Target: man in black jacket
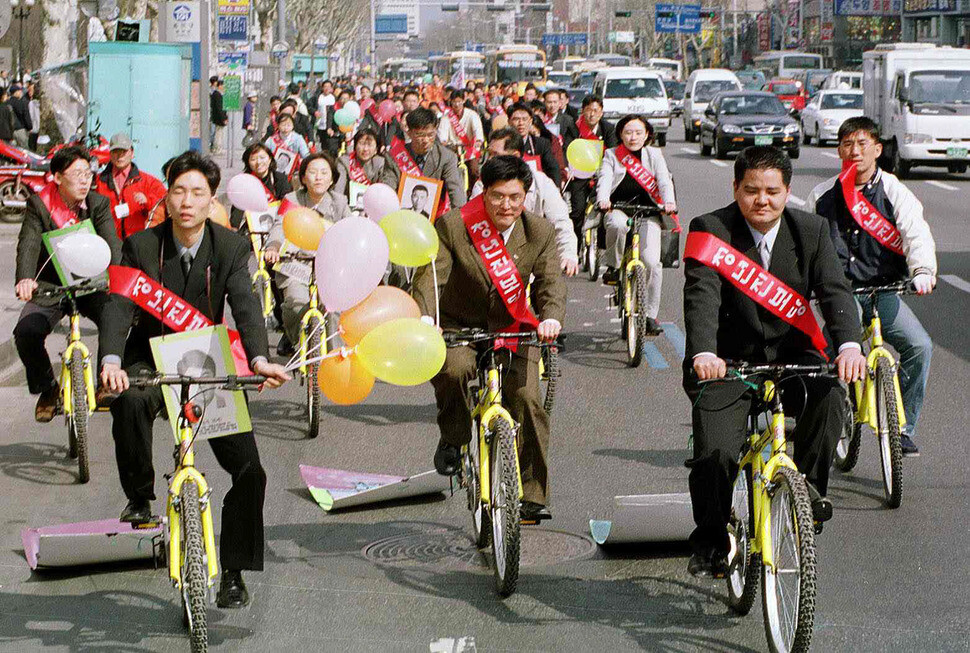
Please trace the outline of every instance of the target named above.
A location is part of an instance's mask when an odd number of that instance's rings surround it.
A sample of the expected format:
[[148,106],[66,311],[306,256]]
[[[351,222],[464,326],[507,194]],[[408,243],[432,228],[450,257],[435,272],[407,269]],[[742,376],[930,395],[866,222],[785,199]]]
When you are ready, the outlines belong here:
[[[693,457],[687,462],[694,517],[697,527],[689,538],[694,553],[687,568],[694,575],[725,576],[729,546],[727,527],[738,457],[744,441],[745,422],[755,396],[741,383],[698,383],[726,376],[726,359],[756,363],[821,363],[825,342],[806,302],[814,293],[838,354],[836,360],[840,380],[850,382],[862,377],[866,363],[861,353],[861,328],[852,292],[840,265],[825,221],[817,215],[786,208],[792,171],[788,156],[772,146],[746,148],[735,161],[734,204],[691,221],[685,256],[684,310],[687,340],[683,385],[692,403]],[[845,392],[834,378],[803,379],[780,386],[787,413],[799,417],[790,439],[795,445],[794,462],[809,481],[813,512],[817,525],[831,517],[832,505],[825,497],[829,469],[842,425]],[[707,241],[714,244],[713,259],[704,262],[694,245]],[[748,291],[775,288],[757,303],[738,287],[746,281]],[[743,274],[721,264],[743,261],[741,254],[763,270],[742,262]],[[786,284],[792,293],[785,298],[780,284]],[[784,300],[781,318],[773,310],[780,311],[778,300]]]
[[[583,99],[581,116],[576,123],[578,138],[602,141],[604,151],[616,147],[618,143],[614,125],[608,121],[603,119],[603,99],[595,95],[588,95]],[[588,205],[593,194],[593,182],[588,179],[576,178],[569,182],[567,188],[570,192],[570,217],[573,223],[578,238],[582,238],[582,230]]]
[[23,148],[27,148],[28,144],[29,134],[33,127],[29,110],[29,99],[24,96],[23,87],[19,84],[13,84],[10,89],[10,96],[9,103],[12,109],[16,118],[14,136],[18,145]]
[[6,89],[0,86],[0,140],[9,143],[13,143],[14,139],[14,132],[16,128],[16,120],[12,108],[9,103],[9,97]]
[[212,85],[210,96],[210,120],[211,124],[210,137],[210,151],[214,154],[220,153],[222,148],[221,143],[223,130],[228,123],[228,115],[224,109],[223,100],[223,94],[224,84],[223,80],[214,77],[209,80]]
[[561,95],[559,89],[550,88],[543,93],[543,101],[546,112],[541,116],[544,124],[554,136],[558,137],[564,157],[569,145],[574,139],[579,137],[575,119],[570,117],[563,109],[561,102]]
[[526,152],[523,158],[530,166],[535,165],[559,186],[561,185],[561,172],[560,167],[553,153],[550,140],[532,134],[533,124],[533,112],[524,102],[516,102],[508,108],[509,125],[518,131],[525,141]]
[[[219,167],[209,159],[190,151],[178,156],[168,168],[167,210],[171,218],[158,226],[134,234],[124,242],[121,265],[139,269],[203,313],[214,325],[222,322],[228,299],[252,372],[267,376],[267,387],[277,387],[290,378],[282,366],[268,362],[267,336],[259,302],[252,292],[247,266],[250,250],[245,238],[206,219],[220,179]],[[161,388],[129,388],[128,376],[155,372],[149,339],[165,334],[166,328],[156,317],[141,312],[133,301],[120,295],[112,295],[100,334],[103,384],[120,395],[111,403],[112,429],[121,484],[129,501],[120,520],[139,524],[151,520],[150,501],[154,499],[154,470],[152,464],[152,424],[163,403]],[[266,476],[261,464],[252,431],[208,440],[219,464],[232,475],[233,483],[224,500],[220,552],[223,574],[217,602],[221,608],[234,608],[246,606],[250,599],[241,575],[241,569],[263,570],[263,510]]]
[[[57,411],[60,391],[45,345],[45,339],[65,315],[59,303],[39,303],[36,294],[38,282],[55,285],[62,284],[44,246],[41,234],[90,219],[97,234],[107,242],[111,251],[111,262],[116,264],[120,260],[121,242],[117,235],[107,199],[92,190],[91,157],[84,148],[73,146],[64,148],[55,154],[49,167],[54,180],[38,193],[29,197],[18,239],[16,259],[16,293],[18,298],[26,303],[13,332],[15,344],[25,369],[30,393],[40,395],[35,408],[35,419],[39,422],[50,422]],[[109,300],[106,291],[83,295],[77,302],[80,313],[101,326],[103,309]]]

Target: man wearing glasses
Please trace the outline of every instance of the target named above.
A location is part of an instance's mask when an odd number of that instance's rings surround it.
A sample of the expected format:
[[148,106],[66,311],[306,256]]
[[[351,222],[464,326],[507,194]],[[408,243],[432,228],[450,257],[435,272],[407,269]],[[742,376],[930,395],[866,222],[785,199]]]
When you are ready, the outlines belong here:
[[[827,218],[839,258],[852,285],[858,287],[892,284],[911,279],[917,293],[923,295],[931,293],[936,285],[937,267],[935,244],[920,201],[893,175],[878,168],[877,161],[883,151],[878,126],[869,118],[857,117],[846,120],[840,128],[838,152],[842,162],[842,173],[815,187],[807,201],[807,209]],[[884,339],[899,353],[901,372],[899,376],[906,421],[901,441],[904,456],[918,456],[919,452],[914,440],[916,427],[923,404],[932,351],[932,341],[916,316],[896,293],[881,293],[875,301],[881,318]],[[864,323],[871,318],[871,300],[862,300]]]

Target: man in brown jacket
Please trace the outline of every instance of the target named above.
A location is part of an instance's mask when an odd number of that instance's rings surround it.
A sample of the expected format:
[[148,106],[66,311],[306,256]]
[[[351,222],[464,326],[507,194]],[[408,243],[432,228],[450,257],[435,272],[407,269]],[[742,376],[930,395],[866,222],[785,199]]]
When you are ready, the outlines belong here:
[[[566,288],[560,269],[555,230],[550,221],[522,210],[532,178],[529,166],[519,157],[497,156],[482,167],[481,176],[485,191],[460,210],[452,211],[435,222],[441,245],[436,260],[440,301],[440,327],[444,329],[479,328],[495,331],[529,329],[521,324],[525,308],[504,296],[493,282],[494,264],[488,270],[470,233],[500,235],[505,250],[491,264],[505,257],[516,265],[503,279],[526,284],[531,280],[531,303],[536,315],[528,315],[542,341],[551,341],[558,337],[565,314]],[[539,398],[538,351],[532,347],[518,347],[504,373],[503,398],[514,419],[520,424],[519,452],[524,495],[521,511],[523,521],[536,521],[552,517],[547,508],[549,418]],[[467,385],[476,375],[476,351],[466,348],[449,348],[443,369],[431,382],[435,390],[441,439],[434,457],[436,470],[443,475],[455,474],[460,460],[460,448],[469,441],[471,430]],[[413,294],[424,315],[435,316],[435,290],[431,266],[422,267],[415,275]],[[493,253],[497,243],[484,243],[484,249]]]

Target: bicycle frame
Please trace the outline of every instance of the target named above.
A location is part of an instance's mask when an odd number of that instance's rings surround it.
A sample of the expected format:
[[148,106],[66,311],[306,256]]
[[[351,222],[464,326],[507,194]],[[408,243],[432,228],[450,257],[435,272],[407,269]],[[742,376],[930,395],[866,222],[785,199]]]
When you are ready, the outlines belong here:
[[327,353],[325,318],[324,314],[318,309],[317,285],[311,281],[308,288],[310,296],[310,301],[309,308],[301,319],[300,330],[300,359],[301,363],[299,370],[302,375],[307,375],[307,366],[305,361],[308,360],[307,351],[309,333],[308,332],[308,324],[312,318],[317,318],[321,327],[322,332],[320,338],[320,353],[314,352],[314,356],[321,356]]
[[893,383],[900,429],[906,424],[900,385],[896,369],[897,365],[896,360],[889,351],[885,348],[881,328],[881,321],[875,301],[872,305],[873,316],[870,325],[865,329],[864,340],[871,340],[871,348],[867,358],[867,374],[864,379],[854,382],[853,387],[856,403],[856,412],[855,419],[856,423],[868,424],[878,436],[875,375],[877,363],[880,358],[884,358],[888,361],[893,374]]
[[254,287],[261,278],[265,281],[263,288],[263,295],[260,299],[264,318],[268,317],[272,313],[273,307],[273,297],[270,276],[263,257],[262,238],[262,234],[251,234],[250,237],[257,264],[257,268],[253,275],[252,279]]
[[629,280],[633,278],[635,271],[637,267],[644,268],[644,263],[640,260],[639,237],[640,216],[636,214],[630,218],[632,234],[630,246],[625,249],[624,256],[624,268],[626,281],[624,284],[624,315],[630,315],[633,311],[633,294]]
[[[486,368],[479,373],[483,382],[478,394],[476,405],[472,412],[472,419],[478,418],[479,458],[479,486],[481,502],[485,505],[490,505],[490,484],[489,433],[488,426],[496,416],[506,421],[518,438],[516,423],[508,411],[502,406],[500,374],[494,360],[494,352],[489,351],[490,360]],[[519,488],[518,497],[520,501],[524,496],[523,492],[517,442],[513,450],[515,457]]]
[[93,372],[90,361],[90,353],[88,347],[81,341],[80,328],[80,315],[73,303],[70,318],[70,329],[67,347],[62,357],[61,380],[62,404],[65,415],[69,420],[73,413],[73,392],[71,374],[69,364],[75,350],[81,351],[84,363],[83,375],[86,387],[89,411],[93,413],[97,407]]
[[[787,467],[797,471],[797,467],[792,459],[786,454],[785,417],[780,396],[773,381],[764,381],[761,400],[770,407],[771,423],[764,431],[759,433],[756,428],[752,428],[748,438],[748,448],[740,463],[740,467],[750,466],[754,532],[751,543],[753,553],[760,553],[764,564],[776,571],[771,546],[766,546],[771,540],[771,517],[769,509],[770,503],[770,481],[779,467]],[[770,442],[771,454],[766,461],[763,453]]]

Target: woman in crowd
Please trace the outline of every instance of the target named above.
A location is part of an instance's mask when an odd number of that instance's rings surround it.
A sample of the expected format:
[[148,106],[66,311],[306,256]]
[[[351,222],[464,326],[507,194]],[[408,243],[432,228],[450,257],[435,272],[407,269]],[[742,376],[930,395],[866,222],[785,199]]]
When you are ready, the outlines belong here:
[[[340,157],[337,162],[338,177],[334,189],[336,193],[351,199],[351,182],[368,186],[378,181],[386,161],[385,157],[379,155],[382,149],[381,137],[371,128],[363,128],[356,133],[353,140],[353,152]],[[357,205],[350,208],[362,208]]]
[[[271,203],[282,200],[288,193],[292,192],[292,187],[285,174],[278,171],[271,151],[264,143],[255,143],[246,148],[242,156],[242,161],[244,165],[244,172],[257,177],[262,183],[266,191],[267,201]],[[231,224],[234,229],[246,231],[246,227],[243,211],[233,207],[231,212],[230,219]]]

